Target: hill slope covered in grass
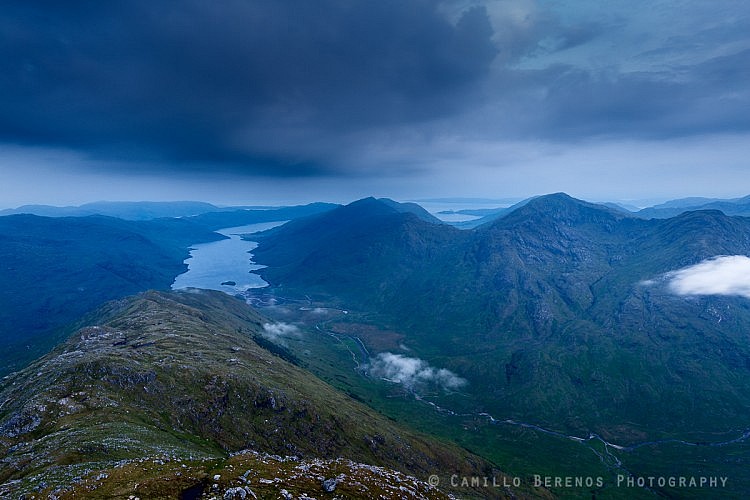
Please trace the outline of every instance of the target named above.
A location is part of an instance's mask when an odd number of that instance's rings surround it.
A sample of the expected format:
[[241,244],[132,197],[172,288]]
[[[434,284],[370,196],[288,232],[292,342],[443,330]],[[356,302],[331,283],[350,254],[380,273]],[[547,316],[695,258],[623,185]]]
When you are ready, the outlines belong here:
[[[256,341],[263,333],[265,320],[241,301],[218,292],[192,290],[168,293],[150,292],[108,304],[86,320],[87,324],[57,349],[24,370],[2,379],[0,398],[0,494],[42,493],[72,498],[85,492],[87,499],[134,495],[143,498],[177,498],[188,493],[218,491],[247,487],[264,497],[281,495],[282,488],[293,494],[325,494],[321,479],[338,478],[338,491],[355,496],[370,496],[362,487],[394,497],[407,494],[398,488],[399,481],[419,498],[444,498],[444,494],[422,482],[431,474],[440,474],[446,486],[451,474],[501,477],[491,464],[454,446],[408,431],[260,346]],[[510,491],[495,488],[490,495],[505,496]],[[468,489],[460,493],[472,496],[479,492]],[[530,492],[515,491],[523,497]]]

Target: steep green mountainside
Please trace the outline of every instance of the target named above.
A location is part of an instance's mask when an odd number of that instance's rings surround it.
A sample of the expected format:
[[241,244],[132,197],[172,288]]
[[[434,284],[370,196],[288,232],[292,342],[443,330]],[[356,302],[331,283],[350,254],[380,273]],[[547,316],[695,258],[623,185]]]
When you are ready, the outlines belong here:
[[[109,303],[85,320],[87,325],[51,353],[21,371],[3,378],[0,394],[0,497],[35,492],[65,498],[104,498],[136,496],[143,498],[178,498],[181,494],[196,498],[204,491],[228,498],[245,498],[236,488],[247,488],[264,498],[279,497],[283,488],[296,496],[304,493],[325,495],[322,479],[338,479],[337,490],[347,497],[365,497],[378,492],[389,497],[444,498],[444,494],[422,482],[431,474],[441,475],[446,486],[450,474],[502,477],[490,464],[454,446],[410,432],[259,345],[266,321],[242,301],[218,292],[191,290],[182,292],[151,292]],[[494,488],[490,494],[527,496],[528,492]],[[458,493],[472,496],[478,492],[466,488]],[[534,490],[535,495],[546,496],[545,490]]]
[[270,267],[259,271],[279,295],[305,295],[367,314],[367,320],[399,333],[409,353],[450,369],[468,380],[471,397],[465,409],[528,422],[583,436],[593,432],[621,444],[679,436],[704,440],[711,434],[750,427],[746,409],[750,406],[750,341],[750,303],[744,298],[720,296],[684,297],[673,295],[663,277],[666,273],[717,255],[735,254],[750,255],[750,221],[713,211],[692,212],[668,220],[646,220],[559,194],[538,197],[502,218],[469,232],[427,223],[407,214],[391,212],[374,200],[364,200],[311,219],[302,219],[263,235],[255,260]]
[[217,240],[225,237],[183,219],[164,219],[134,222],[104,216],[51,218],[29,215],[13,215],[0,218],[0,284],[0,341],[6,348],[0,352],[0,375],[19,367],[50,349],[63,335],[57,330],[105,301],[121,297],[151,288],[168,290],[176,276],[186,270],[185,261],[190,244]]
[[[438,254],[457,237],[462,235],[461,231],[450,226],[428,222],[408,211],[400,211],[379,200],[368,198],[320,215],[299,219],[265,232],[253,235],[253,239],[262,238],[262,243],[254,252],[263,263],[272,266],[263,272],[274,284],[282,276],[291,283],[313,291],[330,291],[343,294],[354,286],[353,294],[368,288],[376,298],[386,295],[396,300],[403,283],[380,279],[384,277],[408,276],[413,279],[419,276],[428,277],[421,264],[430,265],[433,254]],[[372,265],[381,266],[380,270],[371,269]]]

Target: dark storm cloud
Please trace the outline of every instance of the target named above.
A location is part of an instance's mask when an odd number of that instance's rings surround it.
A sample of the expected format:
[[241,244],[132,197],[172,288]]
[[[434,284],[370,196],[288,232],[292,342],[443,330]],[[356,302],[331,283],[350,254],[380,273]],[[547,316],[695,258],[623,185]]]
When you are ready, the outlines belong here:
[[584,0],[569,3],[528,0],[287,0],[79,1],[61,2],[4,2],[0,14],[0,142],[69,148],[109,162],[110,168],[217,171],[277,176],[352,175],[381,171],[420,172],[445,159],[462,164],[462,142],[549,141],[658,139],[750,131],[750,4],[728,0],[695,0],[639,2]]
[[268,1],[227,0],[222,2],[150,0],[122,2],[4,2],[0,19],[0,139],[28,144],[73,147],[109,157],[185,162],[181,169],[205,162],[259,174],[296,175],[321,171],[326,155],[314,148],[335,148],[334,136],[395,124],[424,122],[460,111],[476,84],[484,78],[495,55],[490,24],[483,7],[468,8],[456,22],[449,22],[431,1],[381,0],[370,2],[280,0]]

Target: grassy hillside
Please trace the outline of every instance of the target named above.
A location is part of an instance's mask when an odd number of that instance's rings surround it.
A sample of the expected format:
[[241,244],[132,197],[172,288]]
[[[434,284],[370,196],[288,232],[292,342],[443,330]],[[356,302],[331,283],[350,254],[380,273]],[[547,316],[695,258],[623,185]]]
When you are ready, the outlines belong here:
[[[0,391],[0,450],[0,492],[13,495],[33,491],[69,495],[83,491],[95,498],[112,494],[175,498],[191,488],[209,491],[215,481],[221,491],[246,485],[254,490],[278,493],[283,488],[291,492],[324,493],[318,478],[342,477],[339,491],[355,491],[358,483],[388,491],[399,473],[358,465],[364,463],[410,474],[423,481],[431,474],[439,474],[447,486],[450,474],[503,477],[489,463],[449,444],[409,431],[331,387],[258,344],[265,320],[241,301],[218,292],[190,291],[166,293],[151,292],[109,304],[87,319],[89,326],[78,330],[66,343],[24,370],[3,379]],[[422,482],[403,479],[419,498],[439,498],[441,494]],[[486,490],[459,489],[463,495],[487,494]],[[511,493],[500,487],[489,494],[500,497]]]

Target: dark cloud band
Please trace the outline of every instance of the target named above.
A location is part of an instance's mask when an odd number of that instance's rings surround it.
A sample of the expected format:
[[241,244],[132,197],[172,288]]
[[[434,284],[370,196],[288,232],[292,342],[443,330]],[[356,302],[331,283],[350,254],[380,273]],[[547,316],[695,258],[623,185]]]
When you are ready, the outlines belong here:
[[[613,5],[618,14],[608,20],[586,0],[555,9],[542,2],[425,0],[346,1],[342,0],[244,0],[171,2],[166,0],[35,2],[9,0],[0,8],[0,143],[64,147],[111,161],[112,168],[231,173],[285,177],[361,174],[364,168],[420,169],[428,159],[409,157],[442,137],[495,142],[520,139],[571,141],[601,137],[658,139],[709,133],[750,131],[750,52],[746,38],[750,28],[750,7],[722,0],[720,8],[693,1],[680,3],[686,22],[682,33],[672,33],[642,55],[614,43],[616,35],[649,18],[635,6]],[[602,59],[583,65],[569,54],[576,51],[584,62],[587,48],[598,45],[609,47]],[[638,63],[656,58],[666,62],[641,69],[620,69],[620,59]],[[660,2],[659,16],[670,15],[668,2]],[[632,51],[627,59],[617,51]]]
[[191,0],[180,3],[150,0],[130,2],[5,3],[0,32],[0,134],[4,140],[85,148],[106,155],[209,164],[274,175],[297,175],[321,169],[320,162],[300,154],[300,141],[329,141],[336,134],[443,117],[460,108],[463,94],[484,77],[495,54],[490,26],[484,8],[471,8],[454,24],[439,13],[436,2],[383,0],[368,2],[278,0],[273,2],[228,0],[220,3]]

